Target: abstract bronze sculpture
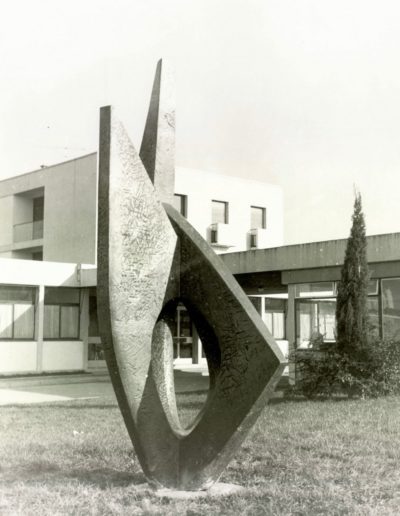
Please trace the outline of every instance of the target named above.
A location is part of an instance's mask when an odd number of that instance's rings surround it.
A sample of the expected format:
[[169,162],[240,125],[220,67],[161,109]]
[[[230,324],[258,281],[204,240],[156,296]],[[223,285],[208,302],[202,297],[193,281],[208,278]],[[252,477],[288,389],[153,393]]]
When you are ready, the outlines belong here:
[[[227,268],[205,241],[170,204],[174,191],[174,147],[175,117],[169,85],[159,61],[140,154],[135,151],[121,123],[116,120],[110,107],[102,108],[100,118],[98,244],[98,298],[100,331],[108,366],[121,411],[136,452],[146,476],[152,485],[185,490],[207,489],[216,481],[264,407],[283,371],[283,356],[250,302]],[[207,357],[210,377],[210,387],[205,405],[190,428],[182,429],[177,412],[173,373],[173,348],[170,324],[178,303],[183,303],[197,329]]]

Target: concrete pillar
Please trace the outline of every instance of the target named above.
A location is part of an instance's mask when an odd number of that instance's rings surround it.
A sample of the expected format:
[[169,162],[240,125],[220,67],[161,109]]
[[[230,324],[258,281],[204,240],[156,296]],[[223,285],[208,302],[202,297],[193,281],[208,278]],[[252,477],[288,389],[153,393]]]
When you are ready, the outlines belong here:
[[80,310],[79,333],[79,338],[83,343],[83,354],[82,361],[84,370],[88,370],[88,346],[89,324],[89,289],[81,289],[80,294]]
[[289,383],[293,385],[295,382],[295,366],[294,362],[290,358],[296,348],[296,340],[295,319],[296,315],[295,310],[295,284],[288,284],[288,301],[287,306],[286,329],[286,337],[288,341],[289,359]]
[[36,369],[40,374],[43,370],[43,340],[44,318],[44,303],[45,287],[44,285],[40,285],[37,290],[36,302],[35,325],[35,339],[37,343],[37,360]]

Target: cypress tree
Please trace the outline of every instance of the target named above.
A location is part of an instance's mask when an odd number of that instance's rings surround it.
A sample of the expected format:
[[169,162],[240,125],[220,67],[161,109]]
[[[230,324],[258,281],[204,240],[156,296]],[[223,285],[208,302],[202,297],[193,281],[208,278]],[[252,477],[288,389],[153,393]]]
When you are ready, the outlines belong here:
[[345,253],[344,263],[341,272],[341,280],[338,285],[336,315],[336,335],[338,351],[343,354],[355,357],[360,354],[367,343],[368,333],[368,316],[367,301],[369,276],[366,250],[367,246],[365,224],[360,194],[356,192],[352,222],[352,226]]

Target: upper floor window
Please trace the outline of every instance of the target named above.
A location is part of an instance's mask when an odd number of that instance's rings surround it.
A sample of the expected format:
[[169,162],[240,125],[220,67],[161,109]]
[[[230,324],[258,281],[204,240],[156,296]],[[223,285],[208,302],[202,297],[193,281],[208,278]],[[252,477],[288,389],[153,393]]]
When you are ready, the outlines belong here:
[[42,197],[37,197],[33,199],[33,221],[43,221],[44,217],[44,196],[40,196]]
[[215,200],[212,200],[212,224],[220,223],[227,224],[228,224],[229,218],[228,205],[229,207],[228,202]]
[[0,288],[0,339],[12,339],[17,340],[30,339],[34,339],[34,322],[36,289],[34,287],[16,286],[2,286]]
[[79,317],[80,313],[79,306],[79,289],[61,287],[57,288],[48,286],[45,290],[44,323],[44,328],[43,335],[45,339],[75,339],[79,338]]
[[251,229],[265,229],[266,227],[266,208],[264,207],[251,206]]
[[173,206],[182,216],[187,217],[187,195],[178,194],[174,194],[173,202]]

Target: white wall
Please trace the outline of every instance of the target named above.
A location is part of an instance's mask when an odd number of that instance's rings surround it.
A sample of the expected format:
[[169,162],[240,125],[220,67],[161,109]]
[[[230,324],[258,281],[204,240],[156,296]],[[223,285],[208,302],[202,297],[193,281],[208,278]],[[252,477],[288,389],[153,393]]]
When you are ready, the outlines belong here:
[[31,222],[33,221],[33,199],[18,195],[14,196],[14,224],[21,224]]
[[1,251],[6,253],[18,248],[12,245],[12,233],[14,224],[32,221],[32,198],[17,194],[31,191],[39,188],[44,189],[44,214],[43,259],[51,261],[77,263],[95,263],[96,253],[97,171],[97,157],[94,153],[89,155],[8,179],[0,182],[0,246],[9,246]]
[[[0,246],[10,244],[12,240],[12,224],[26,222],[32,218],[32,200],[18,195],[18,193],[44,187],[44,216],[43,259],[47,261],[56,261],[95,264],[96,258],[97,167],[97,154],[92,154],[85,156],[0,182],[0,210],[2,233],[0,237]],[[175,193],[188,195],[188,219],[201,235],[209,241],[211,220],[211,199],[229,202],[229,225],[231,229],[233,246],[226,248],[214,248],[218,252],[229,252],[249,249],[250,206],[266,207],[267,228],[259,247],[276,247],[283,244],[283,200],[282,191],[279,186],[257,181],[181,167],[177,167],[175,181]],[[13,214],[13,202],[17,203]],[[7,252],[12,249],[6,248],[2,252]]]
[[275,247],[283,244],[283,197],[282,190],[279,186],[257,181],[192,169],[177,167],[175,183],[175,193],[188,196],[187,217],[189,221],[202,236],[209,241],[208,229],[211,224],[211,201],[216,200],[229,202],[229,224],[232,230],[234,246],[222,250],[226,252],[245,250],[249,248],[249,232],[251,228],[250,215],[250,206],[266,207],[267,228],[266,232],[265,247]]
[[0,341],[0,374],[34,372],[36,371],[37,363],[37,343],[34,341]]
[[56,261],[94,264],[96,260],[96,223],[97,201],[97,158],[94,153],[85,157],[60,164],[54,167],[48,167],[45,186],[44,221],[44,239],[43,260]]
[[80,286],[80,280],[76,264],[68,263],[47,262],[27,260],[22,260],[0,257],[0,284],[31,285],[62,286],[67,286],[76,287]]
[[80,341],[66,341],[43,341],[43,352],[42,367],[43,371],[64,371],[81,370],[85,369],[84,358],[84,344]]

